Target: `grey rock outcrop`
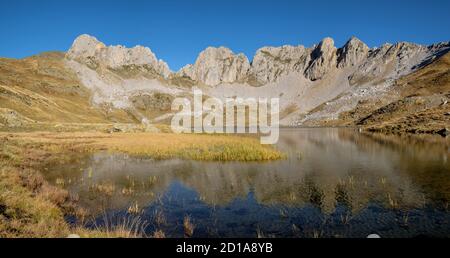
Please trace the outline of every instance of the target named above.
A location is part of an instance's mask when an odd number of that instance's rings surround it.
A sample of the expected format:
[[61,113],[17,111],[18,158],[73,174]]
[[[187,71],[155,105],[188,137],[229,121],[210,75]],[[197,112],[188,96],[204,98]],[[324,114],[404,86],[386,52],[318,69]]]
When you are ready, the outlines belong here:
[[182,76],[187,76],[196,81],[199,81],[207,85],[216,85],[222,83],[231,83],[243,80],[247,75],[250,68],[250,64],[248,58],[243,54],[239,54],[235,55],[230,49],[222,47],[217,48],[209,47],[201,52],[194,65],[190,65],[186,66],[177,73]]
[[255,77],[257,81],[263,84],[276,81],[280,76],[287,75],[292,72],[303,73],[307,65],[310,61],[311,55],[311,50],[306,48],[303,46],[284,46],[280,47],[264,47],[258,50],[252,62],[251,72]]
[[[87,35],[81,35],[75,41],[66,55],[67,58],[86,65],[94,70],[99,67],[106,67],[119,70],[125,67],[141,66],[143,71],[151,71],[173,82],[193,84],[197,83],[205,85],[214,86],[225,83],[247,83],[251,85],[263,85],[276,82],[281,78],[290,74],[295,73],[311,81],[318,81],[337,70],[345,70],[348,74],[350,84],[363,83],[376,79],[380,80],[393,79],[409,73],[421,65],[425,65],[444,50],[449,48],[448,42],[434,45],[429,47],[403,42],[394,45],[386,44],[378,48],[371,49],[359,39],[353,37],[341,48],[336,48],[333,39],[325,38],[319,44],[309,48],[302,46],[262,47],[257,51],[251,63],[244,54],[234,54],[230,49],[223,47],[209,47],[200,53],[194,64],[187,65],[176,73],[172,73],[165,62],[157,59],[155,55],[149,48],[140,46],[129,48],[122,46],[112,46],[108,47],[94,37]],[[136,74],[130,73],[131,78]]]
[[113,69],[117,69],[126,66],[134,65],[139,66],[147,66],[153,68],[155,72],[166,78],[170,75],[171,72],[167,64],[163,60],[158,60],[153,52],[147,47],[138,46],[131,48],[127,48],[123,46],[110,46],[108,47],[103,43],[99,41],[94,37],[85,34],[78,37],[74,42],[72,46],[66,54],[66,58],[85,64],[92,68],[96,68],[100,66],[105,66]]
[[335,68],[337,64],[337,50],[334,44],[334,40],[330,38],[324,38],[320,43],[313,51],[311,55],[311,62],[308,68],[306,69],[305,74],[306,77],[313,81],[322,79],[324,75],[326,75],[330,70]]
[[385,44],[378,48],[373,49],[369,51],[368,56],[359,66],[357,71],[350,77],[350,82],[353,84],[377,78],[379,79],[388,78],[394,79],[402,75],[405,75],[411,72],[414,67],[428,56],[434,54],[429,52],[427,47],[415,44],[405,42],[401,42],[396,44]]
[[[191,88],[195,86],[210,86],[204,88],[206,95],[219,98],[226,98],[235,96],[271,98],[276,97],[280,99],[281,109],[284,113],[291,112],[280,122],[291,125],[313,124],[317,121],[325,120],[329,121],[339,119],[341,113],[350,110],[362,103],[378,98],[382,101],[396,95],[395,83],[398,79],[428,65],[450,50],[449,42],[426,46],[403,42],[395,44],[387,44],[371,49],[359,39],[352,37],[340,48],[335,47],[333,39],[325,38],[317,45],[310,47],[299,46],[263,47],[257,51],[251,62],[244,54],[236,54],[226,47],[209,47],[200,53],[194,64],[187,65],[175,73],[171,72],[167,64],[162,60],[158,60],[149,48],[138,46],[131,48],[120,46],[107,46],[93,37],[86,35],[80,35],[66,54],[65,65],[73,71],[85,87],[92,91],[92,102],[96,105],[106,105],[131,112],[138,120],[151,121],[140,111],[147,110],[162,112],[169,112],[171,102],[174,98],[191,94]],[[0,125],[11,124],[10,120],[0,119]],[[161,118],[166,120],[169,113],[157,117],[154,121]]]
[[343,68],[351,66],[355,66],[359,64],[367,58],[370,49],[367,45],[355,37],[352,37],[343,47],[339,49],[337,54],[338,56],[338,68]]

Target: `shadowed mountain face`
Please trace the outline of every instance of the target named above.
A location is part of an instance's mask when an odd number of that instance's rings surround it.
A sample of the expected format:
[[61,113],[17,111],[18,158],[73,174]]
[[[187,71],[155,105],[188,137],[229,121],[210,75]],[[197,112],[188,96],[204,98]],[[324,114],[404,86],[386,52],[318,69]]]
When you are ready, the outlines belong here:
[[[192,86],[200,87],[206,95],[222,98],[233,97],[253,97],[280,98],[282,124],[291,126],[304,125],[369,125],[377,119],[387,120],[387,117],[376,115],[384,107],[408,97],[416,98],[415,91],[426,100],[422,107],[402,104],[402,108],[413,112],[434,109],[448,99],[448,53],[450,47],[449,42],[426,46],[403,42],[392,45],[388,44],[372,49],[354,36],[343,47],[337,48],[331,38],[326,38],[317,45],[309,48],[302,46],[262,47],[250,61],[244,54],[234,54],[230,49],[210,47],[200,53],[195,63],[174,72],[147,47],[138,46],[131,48],[120,46],[107,46],[92,36],[82,35],[76,39],[67,53],[48,53],[19,60],[0,59],[0,126],[21,126],[34,122],[64,122],[83,123],[120,122],[139,123],[143,121],[160,122],[168,121],[173,114],[170,109],[171,101],[177,96],[190,96]],[[440,129],[445,120],[441,111],[429,112],[432,116],[440,116],[432,130]],[[445,103],[439,110],[447,112],[448,107]],[[422,120],[429,121],[427,111]],[[397,112],[389,119],[392,124]]]

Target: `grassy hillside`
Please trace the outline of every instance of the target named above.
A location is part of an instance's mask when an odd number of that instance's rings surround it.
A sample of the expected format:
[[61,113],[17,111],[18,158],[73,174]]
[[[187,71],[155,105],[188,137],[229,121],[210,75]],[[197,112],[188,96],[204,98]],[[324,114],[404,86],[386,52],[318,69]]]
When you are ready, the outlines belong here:
[[3,108],[0,113],[0,117],[4,117],[6,113],[14,111],[19,115],[40,122],[71,122],[80,123],[87,122],[92,123],[115,122],[134,122],[133,116],[122,110],[114,110],[107,107],[93,107],[90,103],[91,95],[89,91],[79,83],[75,74],[65,67],[64,62],[64,53],[54,52],[51,52],[19,60],[13,59],[0,58],[0,107]]
[[370,131],[384,132],[389,133],[400,133],[404,132],[415,133],[437,133],[450,125],[450,104],[446,103],[450,100],[450,52],[435,61],[411,74],[396,81],[394,87],[392,87],[385,97],[372,100],[362,101],[352,110],[341,113],[338,120],[334,121],[332,125],[361,126]]
[[382,107],[374,111],[369,115],[359,120],[357,124],[366,126],[370,130],[375,131],[398,132],[425,133],[436,133],[449,127],[450,123],[450,92],[450,52],[443,56],[431,64],[397,81],[396,88],[400,96],[399,100]]
[[[113,123],[135,123],[140,121],[142,115],[151,118],[157,117],[170,109],[171,97],[163,94],[155,95],[146,94],[133,96],[131,100],[136,109],[130,110],[124,110],[114,109],[108,106],[91,106],[91,92],[81,84],[72,70],[65,67],[64,58],[64,53],[56,52],[50,52],[19,60],[0,58],[0,127],[35,127],[45,131],[58,123],[78,123],[81,130],[88,129],[104,128],[104,126],[93,126],[94,124]],[[446,103],[450,98],[450,52],[430,64],[409,75],[398,80],[385,97],[359,102],[356,107],[352,110],[341,113],[338,120],[324,121],[321,125],[329,126],[344,125],[351,126],[360,125],[372,131],[425,133],[434,133],[440,131],[450,124],[450,106]],[[325,108],[323,103],[318,109]],[[36,123],[41,121],[47,124]]]

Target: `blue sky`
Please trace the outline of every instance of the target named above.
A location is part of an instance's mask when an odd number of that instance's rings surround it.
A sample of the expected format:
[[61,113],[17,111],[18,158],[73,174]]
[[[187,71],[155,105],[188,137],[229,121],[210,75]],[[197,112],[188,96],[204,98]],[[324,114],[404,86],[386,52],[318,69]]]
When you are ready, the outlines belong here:
[[127,1],[123,0],[79,0],[75,1],[63,0],[18,0],[12,1],[0,0],[0,56],[20,58],[46,51],[54,50],[67,51],[76,36],[86,33],[93,35],[108,45],[120,44],[130,47],[138,44],[150,47],[158,58],[166,60],[174,71],[185,65],[194,62],[199,52],[208,46],[227,46],[235,52],[243,52],[251,59],[258,48],[269,45],[278,46],[287,44],[311,46],[327,36],[334,38],[337,46],[343,45],[353,34],[372,47],[388,42],[407,41],[426,44],[450,40],[450,0],[378,0],[366,1],[346,0],[336,1],[328,0],[292,1],[284,0],[230,0],[226,1],[208,0],[131,0]]

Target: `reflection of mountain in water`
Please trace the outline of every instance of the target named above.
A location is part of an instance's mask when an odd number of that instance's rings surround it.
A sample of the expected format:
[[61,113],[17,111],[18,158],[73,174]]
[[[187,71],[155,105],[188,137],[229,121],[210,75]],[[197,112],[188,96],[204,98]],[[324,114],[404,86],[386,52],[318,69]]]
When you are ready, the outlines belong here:
[[[343,204],[355,212],[364,208],[371,202],[377,202],[386,207],[409,208],[417,208],[431,202],[439,201],[446,204],[450,197],[450,164],[446,162],[449,156],[448,141],[442,138],[412,139],[404,139],[396,137],[367,136],[348,129],[283,129],[278,146],[289,154],[288,160],[266,163],[230,163],[200,162],[176,160],[161,161],[133,158],[123,155],[95,154],[84,165],[66,166],[64,170],[55,169],[51,174],[54,179],[58,177],[72,178],[71,191],[79,194],[81,204],[98,211],[102,207],[117,210],[124,210],[137,200],[142,208],[157,200],[174,182],[178,182],[184,186],[197,191],[199,200],[206,204],[224,206],[228,205],[238,198],[246,198],[251,191],[259,204],[286,205],[292,207],[301,207],[307,204],[312,204],[329,213],[335,210],[336,204]],[[93,185],[113,185],[113,192],[107,195],[92,190]]]

